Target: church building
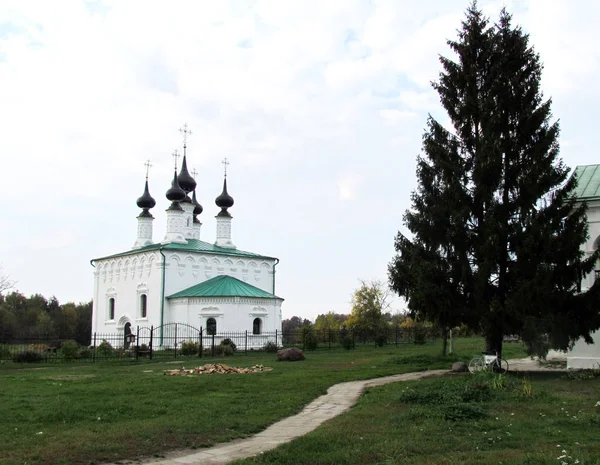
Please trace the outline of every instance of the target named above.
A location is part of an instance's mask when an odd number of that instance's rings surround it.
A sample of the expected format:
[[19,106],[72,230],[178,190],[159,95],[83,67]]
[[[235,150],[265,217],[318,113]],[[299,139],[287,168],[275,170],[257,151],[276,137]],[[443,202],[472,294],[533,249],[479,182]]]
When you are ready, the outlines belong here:
[[184,150],[181,168],[178,174],[176,164],[171,185],[165,195],[171,203],[166,212],[166,231],[162,241],[153,242],[153,217],[150,211],[157,203],[150,194],[147,172],[143,195],[136,200],[141,211],[137,218],[137,235],[132,249],[92,260],[94,268],[94,283],[92,333],[106,333],[135,334],[136,326],[160,328],[171,323],[183,323],[202,330],[204,335],[215,335],[240,332],[253,335],[280,332],[282,320],[281,307],[283,299],[275,295],[276,257],[239,250],[232,241],[232,217],[229,210],[235,203],[227,188],[227,159],[222,192],[216,198],[216,238],[210,241],[201,239],[201,223],[198,217],[204,210],[196,198],[196,182],[187,169],[186,137],[189,132],[186,124],[182,130],[184,137]]
[[[577,179],[577,188],[575,194],[578,201],[587,203],[587,218],[589,237],[582,248],[588,257],[600,246],[600,165],[584,165],[575,167],[574,175]],[[567,354],[567,369],[591,369],[600,367],[600,330],[592,334],[595,344],[588,344],[582,339],[578,340],[572,349]],[[595,271],[584,278],[581,287],[583,291],[589,289],[593,284],[595,280],[600,278],[600,264],[598,264]]]

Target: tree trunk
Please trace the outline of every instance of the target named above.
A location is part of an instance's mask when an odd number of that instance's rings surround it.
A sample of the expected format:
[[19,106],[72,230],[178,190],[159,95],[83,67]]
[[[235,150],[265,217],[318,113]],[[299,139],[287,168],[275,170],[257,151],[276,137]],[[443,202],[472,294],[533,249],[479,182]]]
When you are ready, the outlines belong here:
[[441,328],[442,340],[442,355],[445,356],[447,355],[448,332],[448,331],[446,326],[442,326]]
[[453,354],[453,333],[451,328],[449,331],[449,345],[448,352],[450,355]]

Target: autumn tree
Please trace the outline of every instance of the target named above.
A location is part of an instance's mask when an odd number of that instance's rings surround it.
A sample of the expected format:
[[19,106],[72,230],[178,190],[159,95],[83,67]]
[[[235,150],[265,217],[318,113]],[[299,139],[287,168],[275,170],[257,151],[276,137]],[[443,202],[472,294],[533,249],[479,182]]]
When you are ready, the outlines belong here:
[[390,292],[387,286],[382,281],[374,280],[368,281],[360,279],[360,287],[352,294],[352,309],[351,314],[346,321],[346,325],[353,330],[359,332],[365,337],[374,337],[378,332],[387,330],[389,325],[386,321],[384,314],[390,305]]

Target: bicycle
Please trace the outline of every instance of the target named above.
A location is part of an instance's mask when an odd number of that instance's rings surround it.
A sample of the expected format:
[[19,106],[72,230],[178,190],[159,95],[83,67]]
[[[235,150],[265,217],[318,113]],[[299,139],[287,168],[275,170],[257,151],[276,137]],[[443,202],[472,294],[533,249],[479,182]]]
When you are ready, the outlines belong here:
[[497,353],[494,355],[490,355],[484,352],[481,357],[477,356],[470,360],[468,368],[470,373],[474,373],[480,371],[488,370],[488,369],[498,373],[504,373],[508,372],[509,366],[507,361],[503,359],[499,359]]

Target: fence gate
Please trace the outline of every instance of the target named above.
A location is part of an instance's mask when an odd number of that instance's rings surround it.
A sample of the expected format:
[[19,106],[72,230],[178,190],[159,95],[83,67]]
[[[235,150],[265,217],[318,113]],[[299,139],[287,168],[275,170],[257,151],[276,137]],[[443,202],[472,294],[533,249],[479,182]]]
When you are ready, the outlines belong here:
[[195,327],[185,323],[168,323],[161,326],[155,327],[151,330],[152,347],[152,352],[160,351],[161,355],[176,357],[181,354],[181,347],[182,343],[188,341],[201,344],[201,330]]

